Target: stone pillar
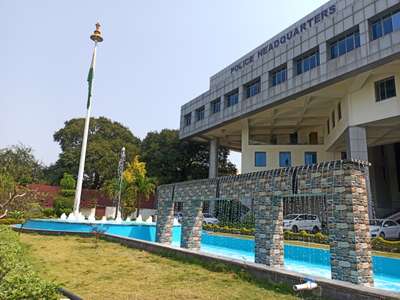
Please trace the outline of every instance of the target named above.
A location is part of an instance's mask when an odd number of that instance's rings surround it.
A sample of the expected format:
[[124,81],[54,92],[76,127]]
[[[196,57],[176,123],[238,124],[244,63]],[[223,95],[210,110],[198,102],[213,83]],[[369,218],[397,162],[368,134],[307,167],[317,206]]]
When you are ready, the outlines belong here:
[[162,186],[157,191],[157,211],[156,234],[156,242],[167,244],[170,244],[172,240],[172,233],[174,218],[174,204],[173,200],[174,186]]
[[[348,127],[345,135],[346,145],[346,149],[347,159],[354,160],[368,161],[368,150],[367,139],[366,128],[362,127]],[[368,198],[369,210],[368,212],[371,219],[374,218],[374,206],[372,194],[371,190],[371,186],[369,173],[369,169],[367,168],[365,176],[366,176],[366,186]]]
[[181,247],[194,250],[200,250],[201,234],[203,218],[202,209],[202,204],[203,204],[202,200],[192,199],[192,200],[184,203],[183,208],[182,230],[182,234]]
[[359,284],[369,286],[373,285],[372,268],[370,236],[368,212],[368,200],[366,188],[366,181],[364,172],[360,170],[356,170],[354,165],[350,164],[345,164],[342,170],[331,170],[331,181],[333,188],[332,195],[327,195],[330,199],[328,209],[329,220],[328,224],[330,244],[332,279],[347,281],[355,284]]
[[275,267],[282,267],[284,262],[283,226],[283,203],[282,198],[269,195],[266,193],[259,193],[261,194],[254,199],[255,205],[255,262]]
[[[210,141],[209,160],[209,179],[216,178],[218,177],[218,152],[219,142],[217,138],[215,138]],[[215,209],[215,202],[216,201],[212,200],[209,203],[209,214],[213,215],[214,217]]]

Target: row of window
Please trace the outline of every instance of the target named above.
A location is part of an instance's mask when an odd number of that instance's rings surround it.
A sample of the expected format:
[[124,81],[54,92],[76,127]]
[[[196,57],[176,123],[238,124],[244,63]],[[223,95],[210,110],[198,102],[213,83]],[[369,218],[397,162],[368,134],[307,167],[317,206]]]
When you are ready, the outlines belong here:
[[372,22],[371,27],[371,31],[373,41],[374,40],[379,38],[394,31],[399,31],[400,29],[400,11],[398,10],[387,14],[380,18]]
[[[330,59],[334,59],[340,56],[350,52],[355,49],[360,47],[361,43],[359,30],[357,26],[349,32],[340,35],[332,40],[328,43]],[[400,30],[400,10],[396,10],[371,21],[371,38],[374,40],[392,32]],[[299,75],[313,69],[320,65],[320,56],[319,49],[317,48],[302,55],[294,60],[295,66],[295,74]],[[377,101],[379,101],[395,96],[396,94],[394,81],[381,82],[376,88]],[[286,64],[270,72],[270,86],[276,86],[288,80]],[[261,92],[261,82],[259,78],[245,85],[245,94],[246,98],[250,98]],[[239,89],[236,89],[225,96],[225,107],[230,107],[239,103]],[[210,104],[210,108],[211,114],[217,113],[221,111],[221,99],[215,99]],[[195,118],[197,122],[204,119],[205,106],[203,106],[195,110]],[[189,113],[184,116],[184,125],[187,126],[191,125],[192,119],[192,113]],[[332,127],[335,127],[334,111],[332,114]],[[327,124],[329,135],[330,125],[329,118]]]
[[[377,102],[378,102],[394,97],[396,97],[396,91],[395,78],[396,77],[392,76],[378,81],[374,83],[375,89],[375,97]],[[336,124],[336,114],[334,109],[331,113],[331,117],[329,118],[328,118],[326,126],[327,126],[327,133],[330,134],[331,129],[335,128]],[[342,119],[342,112],[341,103],[340,101],[337,105],[337,114],[338,118],[337,119],[338,121]]]
[[[291,152],[279,152],[279,167],[291,167],[292,163],[291,158]],[[268,162],[267,157],[267,153],[265,152],[255,152],[255,166],[258,167],[267,167]],[[305,165],[313,164],[317,163],[317,153],[315,152],[305,152],[304,155],[304,159]]]

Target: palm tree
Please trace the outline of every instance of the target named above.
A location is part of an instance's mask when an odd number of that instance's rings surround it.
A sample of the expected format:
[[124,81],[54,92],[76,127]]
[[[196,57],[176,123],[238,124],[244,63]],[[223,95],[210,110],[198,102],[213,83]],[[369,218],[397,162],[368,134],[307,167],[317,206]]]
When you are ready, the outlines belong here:
[[154,193],[155,189],[155,184],[153,179],[148,177],[144,175],[145,176],[137,176],[135,179],[134,183],[136,188],[137,194],[137,202],[136,217],[138,217],[139,216],[140,202],[141,197],[145,198],[143,199],[148,199],[150,195]]

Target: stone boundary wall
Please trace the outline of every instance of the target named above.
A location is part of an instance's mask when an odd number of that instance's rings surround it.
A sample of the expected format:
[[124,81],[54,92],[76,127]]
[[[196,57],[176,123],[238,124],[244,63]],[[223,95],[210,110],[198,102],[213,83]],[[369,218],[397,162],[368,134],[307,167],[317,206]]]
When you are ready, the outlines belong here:
[[218,200],[253,200],[256,212],[255,225],[255,261],[270,266],[283,267],[283,198],[287,197],[304,195],[315,196],[324,196],[326,200],[328,227],[330,237],[332,278],[359,284],[368,285],[373,285],[368,210],[365,176],[369,164],[365,162],[348,160],[344,161],[340,160],[299,167],[283,168],[234,176],[227,176],[214,179],[196,180],[160,186],[158,190],[158,210],[156,234],[157,242],[170,244],[172,237],[173,213],[173,202],[182,202],[186,214],[183,218],[183,231],[182,247],[193,249],[199,249],[201,227],[202,223],[202,214],[198,212],[200,204],[194,205],[193,202]]

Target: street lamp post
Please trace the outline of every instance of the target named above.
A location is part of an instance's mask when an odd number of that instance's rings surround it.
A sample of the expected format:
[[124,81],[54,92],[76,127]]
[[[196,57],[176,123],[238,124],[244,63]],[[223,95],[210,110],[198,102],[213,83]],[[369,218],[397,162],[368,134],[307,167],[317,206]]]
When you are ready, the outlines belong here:
[[86,153],[88,134],[90,118],[91,106],[91,102],[93,82],[94,72],[96,60],[96,54],[97,44],[103,41],[101,34],[100,27],[101,27],[99,23],[96,23],[96,29],[90,37],[94,41],[94,45],[91,64],[87,80],[88,82],[88,88],[87,111],[84,129],[79,167],[77,183],[75,194],[74,205],[74,213],[75,219],[80,217],[79,211],[80,205],[81,196],[83,179]]
[[120,157],[118,168],[118,173],[119,185],[117,202],[115,219],[118,220],[121,218],[121,195],[123,178],[123,174],[125,163],[126,156],[125,153],[125,147],[122,147]]

